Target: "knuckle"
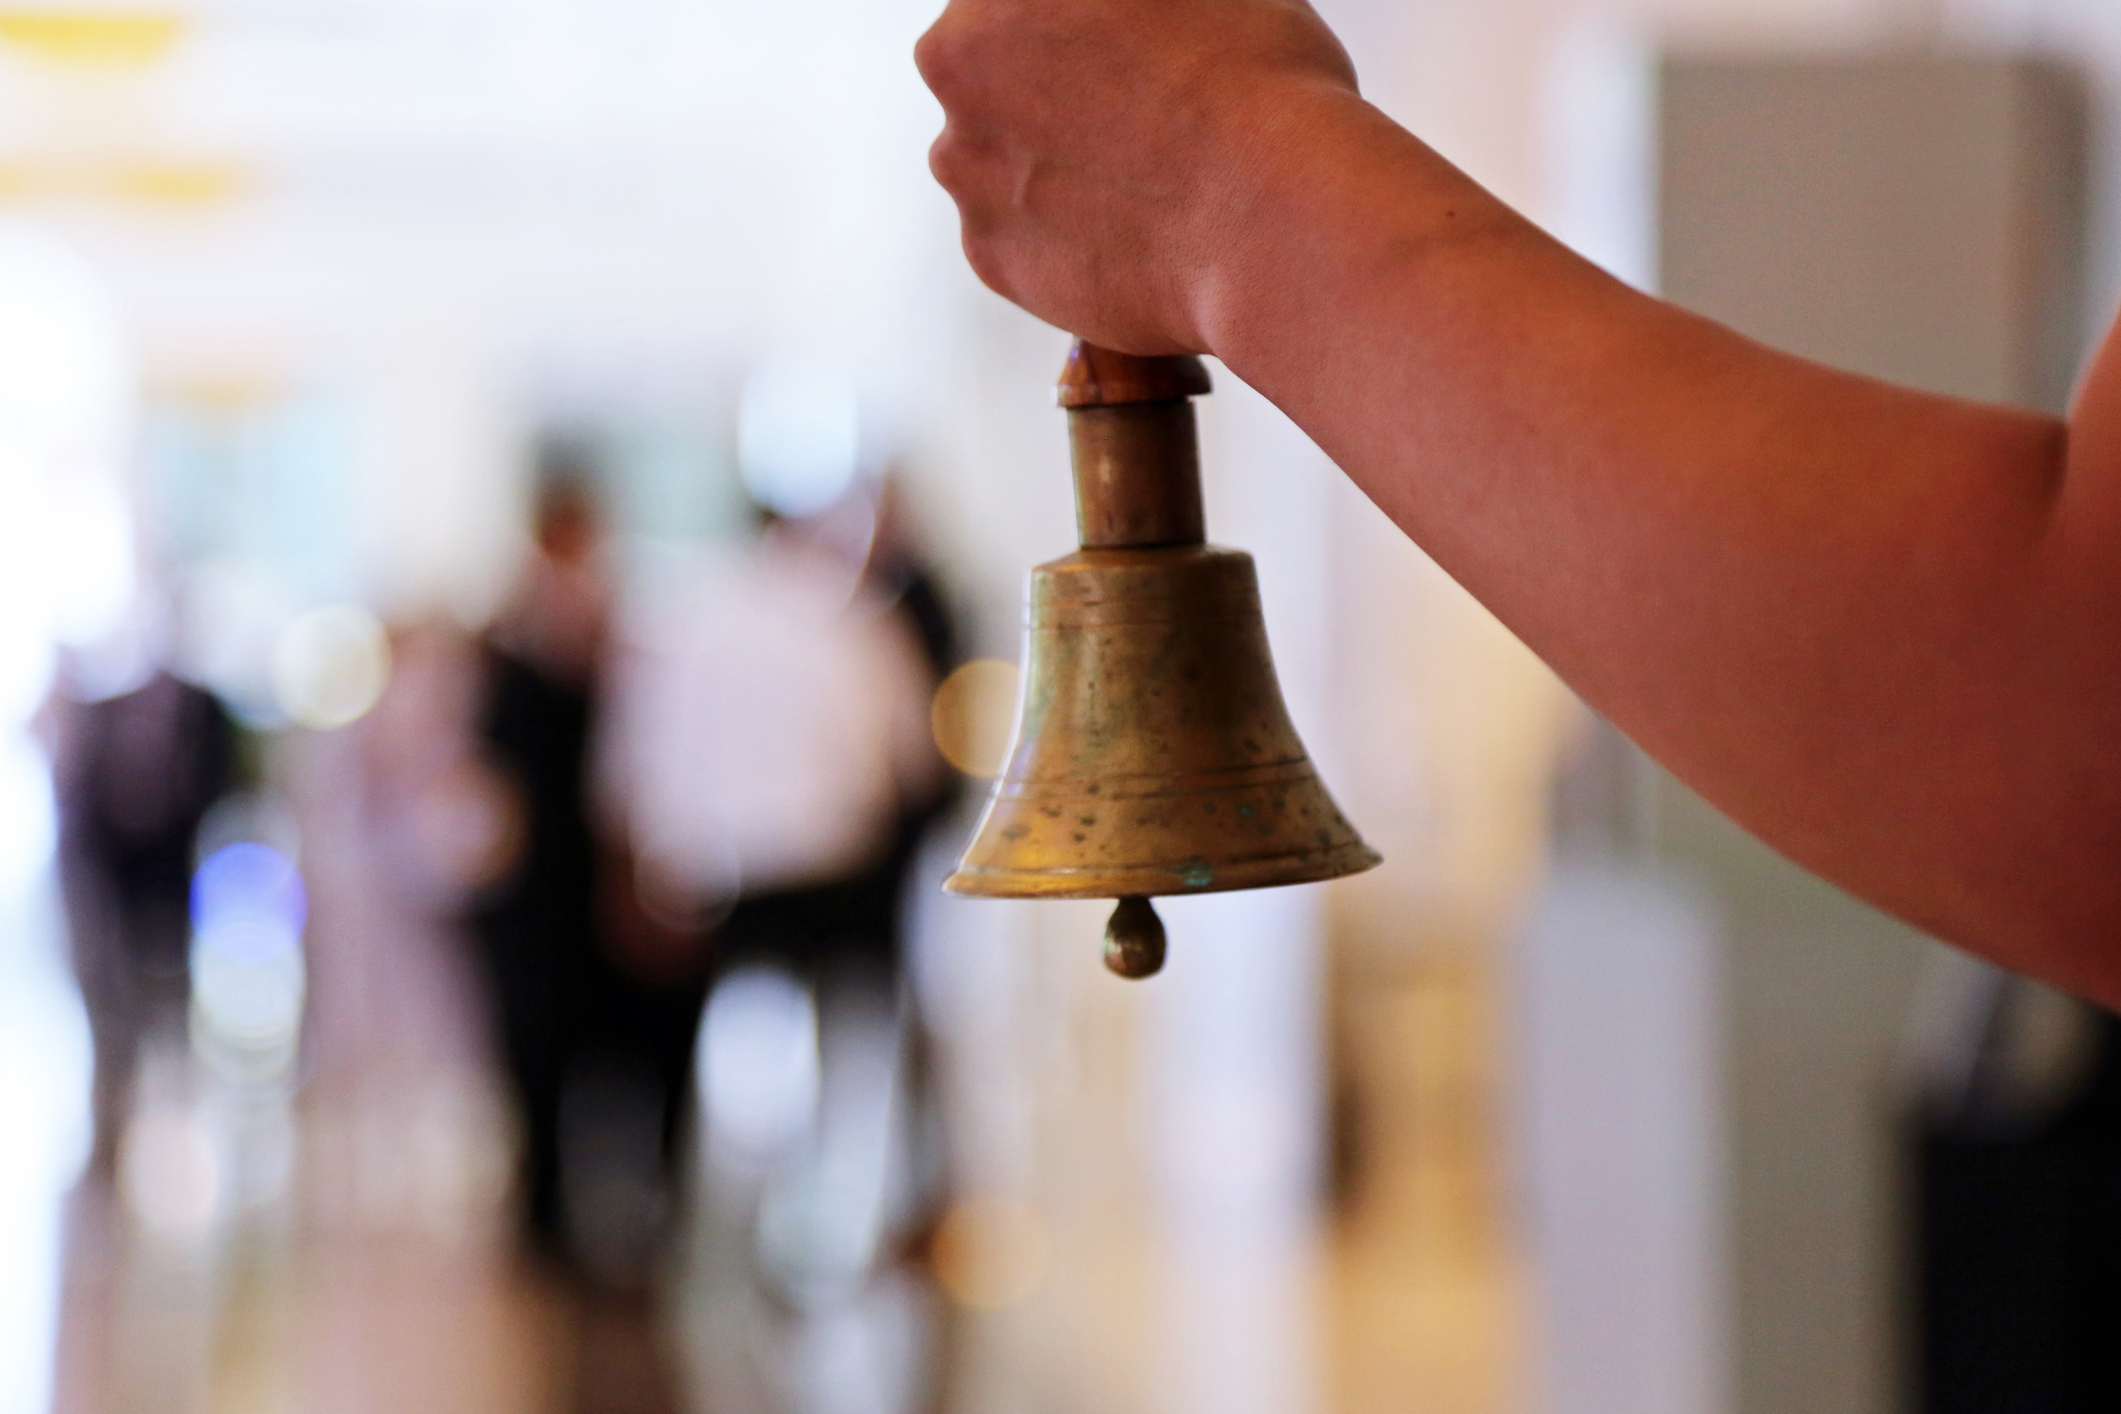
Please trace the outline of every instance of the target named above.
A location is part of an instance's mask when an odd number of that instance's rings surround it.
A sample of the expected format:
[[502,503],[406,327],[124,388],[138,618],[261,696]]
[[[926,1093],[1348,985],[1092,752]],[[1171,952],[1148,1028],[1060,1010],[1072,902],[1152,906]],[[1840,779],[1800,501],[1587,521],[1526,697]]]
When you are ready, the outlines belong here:
[[992,145],[960,122],[946,122],[944,128],[928,149],[928,164],[932,177],[963,206],[992,204],[999,172],[998,154]]
[[947,98],[961,89],[965,66],[963,58],[964,43],[957,28],[946,13],[919,38],[914,47],[914,63],[924,81],[939,98]]
[[1006,299],[1017,301],[1018,293],[1014,284],[1009,278],[997,242],[991,235],[967,221],[963,229],[961,243],[968,264],[975,276],[989,289]]
[[952,129],[946,127],[930,146],[928,153],[928,167],[933,178],[947,190],[955,194],[962,184],[962,179],[966,165],[963,142]]

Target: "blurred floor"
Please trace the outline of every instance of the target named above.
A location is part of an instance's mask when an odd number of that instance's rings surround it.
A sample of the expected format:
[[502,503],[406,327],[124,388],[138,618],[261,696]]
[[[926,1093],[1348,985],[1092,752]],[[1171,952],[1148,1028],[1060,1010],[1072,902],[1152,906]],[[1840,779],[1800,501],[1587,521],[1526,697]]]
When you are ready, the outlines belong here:
[[555,1411],[573,1342],[559,1291],[491,1251],[469,1250],[438,1239],[252,1231],[214,1251],[173,1249],[129,1231],[102,1189],[76,1200],[66,1293],[56,1409],[63,1414],[306,1411]]
[[[402,1066],[376,1065],[319,1083],[297,1106],[298,1176],[283,1196],[186,1233],[181,1213],[141,1214],[112,1182],[86,1182],[72,1205],[57,1410],[65,1414],[260,1414],[387,1410],[397,1414],[654,1414],[682,1407],[644,1310],[592,1306],[513,1254],[499,1218],[498,1160],[466,1157],[463,1140],[496,1142],[477,1104]],[[1517,1285],[1495,1178],[1489,988],[1479,969],[1442,967],[1377,995],[1351,1029],[1372,1094],[1371,1166],[1325,1257],[1326,1388],[1313,1407],[1370,1414],[1496,1414],[1519,1407]],[[1134,1272],[1152,1261],[1139,1242],[1102,1245],[1101,1261]]]
[[[176,1037],[148,1057],[115,1173],[86,1178],[71,1203],[56,1407],[63,1414],[254,1414],[344,1411],[566,1411],[583,1330],[629,1340],[629,1321],[573,1310],[574,1297],[516,1255],[503,1219],[510,1138],[496,1080],[484,1055],[485,1024],[456,936],[391,882],[364,827],[353,742],[316,736],[281,764],[301,831],[314,912],[307,942],[312,985],[300,1094],[234,1087],[199,1068]],[[642,1393],[606,1377],[612,1411],[669,1409],[668,1391]]]
[[[477,1104],[402,1066],[377,1065],[318,1084],[297,1106],[298,1176],[284,1195],[195,1232],[180,1231],[182,1214],[142,1215],[111,1182],[86,1182],[72,1204],[57,1410],[62,1414],[303,1414],[381,1410],[402,1414],[655,1414],[682,1407],[645,1311],[583,1306],[578,1296],[514,1255],[499,1218],[498,1158],[466,1156],[462,1142],[482,1135]],[[1352,1029],[1373,1092],[1370,1174],[1331,1240],[1324,1267],[1326,1388],[1313,1407],[1363,1414],[1489,1414],[1519,1408],[1517,1288],[1495,1176],[1489,990],[1475,968],[1445,969],[1375,997]],[[1152,1261],[1140,1242],[1105,1244],[1101,1262],[1133,1271]]]
[[1365,1154],[1329,1253],[1325,1316],[1332,1388],[1325,1407],[1353,1414],[1496,1414],[1528,1407],[1519,1374],[1524,1353],[1519,1318],[1523,1292],[1502,1181],[1498,1008],[1493,969],[1470,957],[1428,964],[1397,983],[1368,990],[1344,1023],[1345,1067],[1357,1077]]
[[572,1347],[567,1299],[560,1288],[514,1258],[476,1196],[435,1164],[445,1106],[401,1074],[398,1088],[343,1085],[305,1098],[296,1124],[300,1153],[293,1186],[252,1201],[227,1191],[275,1142],[272,1116],[231,1117],[208,1093],[141,1112],[129,1131],[131,1146],[160,1142],[166,1159],[185,1135],[202,1140],[190,1171],[166,1172],[160,1199],[140,1193],[136,1164],[127,1162],[116,1179],[85,1180],[71,1204],[56,1408],[64,1414],[384,1410],[515,1411],[554,1410]]
[[[485,1047],[483,1013],[454,935],[392,889],[361,821],[351,745],[317,737],[282,773],[301,820],[313,898],[308,1078],[293,1101],[230,1091],[198,1073],[174,1040],[152,1059],[117,1175],[85,1182],[72,1203],[56,1408],[63,1414],[320,1414],[385,1410],[395,1414],[663,1414],[686,1406],[666,1344],[679,1342],[639,1305],[593,1304],[515,1254],[505,1220],[510,1135]],[[1318,1382],[1301,1407],[1361,1414],[1498,1414],[1522,1407],[1518,1290],[1499,1174],[1497,1006],[1492,968],[1473,956],[1430,963],[1367,991],[1340,1031],[1346,1066],[1362,1089],[1361,1176],[1322,1253]],[[1128,1293],[1099,1319],[1139,1329],[1160,1261],[1153,1229],[1110,1222],[1067,1263],[1101,1270],[1051,1297]],[[944,1384],[991,1407],[1037,1407],[1038,1368],[1071,1356],[1022,1348],[988,1379]],[[1073,1317],[1045,1328],[1044,1345],[1086,1328]],[[1147,1367],[1123,1383],[1151,1391],[1166,1383]],[[1123,1340],[1144,1366],[1171,1354]],[[159,1186],[143,1190],[134,1170],[161,1174]]]

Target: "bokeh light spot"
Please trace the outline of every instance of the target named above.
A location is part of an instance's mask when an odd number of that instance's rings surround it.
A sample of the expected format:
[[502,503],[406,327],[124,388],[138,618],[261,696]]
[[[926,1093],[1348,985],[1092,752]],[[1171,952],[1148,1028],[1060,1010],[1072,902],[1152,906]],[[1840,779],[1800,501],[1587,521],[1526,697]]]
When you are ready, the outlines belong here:
[[799,517],[814,514],[835,503],[853,484],[859,469],[859,403],[854,384],[829,362],[809,359],[781,359],[758,368],[745,382],[739,411],[738,446],[740,471],[747,489],[758,503],[783,516]]
[[211,1067],[229,1079],[266,1083],[284,1078],[293,1069],[306,993],[306,964],[299,942],[307,913],[306,893],[294,862],[278,851],[255,842],[238,842],[217,850],[200,865],[192,884],[191,1012],[194,1049]]
[[1050,1263],[1052,1242],[1050,1227],[1038,1211],[1028,1205],[989,1198],[975,1198],[951,1207],[938,1226],[931,1250],[932,1265],[941,1287],[959,1304],[977,1310],[998,1310],[1016,1304],[1035,1293],[1044,1280]]
[[741,1162],[768,1158],[783,1151],[810,1132],[821,1085],[815,1004],[810,992],[787,972],[756,965],[735,970],[716,985],[706,1005],[699,1046],[702,1077],[701,1093],[710,1132],[710,1149]]
[[235,918],[262,915],[297,936],[307,920],[306,892],[297,865],[283,853],[267,845],[242,840],[217,849],[201,863],[193,878],[190,901],[194,928],[208,929]]
[[1012,734],[1020,674],[1015,663],[998,659],[977,659],[960,666],[945,679],[934,696],[931,711],[931,727],[938,750],[957,769],[975,777],[992,778],[1001,773]]
[[153,1109],[140,1114],[128,1126],[122,1142],[119,1171],[120,1187],[127,1207],[150,1232],[168,1239],[195,1239],[205,1235],[216,1213],[221,1193],[221,1165],[210,1135],[195,1115],[176,1109]]
[[390,655],[386,633],[374,616],[355,606],[338,605],[313,610],[295,619],[281,633],[273,651],[273,692],[278,705],[290,720],[314,729],[327,730],[347,725],[365,714],[381,696],[390,676]]

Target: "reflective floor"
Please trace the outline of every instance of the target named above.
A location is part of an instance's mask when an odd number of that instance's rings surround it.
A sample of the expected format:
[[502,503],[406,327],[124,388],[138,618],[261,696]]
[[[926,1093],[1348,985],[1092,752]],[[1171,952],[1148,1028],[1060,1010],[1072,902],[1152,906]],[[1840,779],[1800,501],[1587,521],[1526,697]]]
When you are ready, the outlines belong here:
[[[259,1414],[386,1410],[412,1414],[649,1414],[708,1406],[685,1375],[687,1346],[713,1319],[699,1301],[661,1318],[640,1302],[590,1297],[516,1252],[501,1221],[506,1133],[491,1084],[476,1072],[439,1078],[381,1070],[307,1093],[289,1114],[215,1117],[210,1098],[166,1103],[136,1119],[115,1173],[85,1181],[70,1203],[56,1409],[65,1414]],[[1468,1102],[1466,1026],[1478,1024],[1478,1003],[1462,979],[1445,979],[1378,1002],[1384,1033],[1432,1038],[1382,1061],[1378,1082],[1405,1097],[1369,1175],[1318,1264],[1319,1387],[1301,1398],[1314,1409],[1482,1414],[1519,1408],[1515,1280],[1484,1165],[1481,1108]],[[148,1147],[165,1175],[189,1152],[197,1181],[251,1183],[254,1201],[209,1224],[206,1193],[126,1193],[126,1159],[141,1164]],[[990,1331],[983,1360],[1005,1366],[957,1380],[961,1405],[1009,1383],[1009,1341]],[[1147,1268],[1149,1255],[1116,1240],[1090,1256],[1101,1269]],[[240,1155],[225,1176],[213,1167],[216,1152]],[[1021,1371],[1028,1382],[1053,1354],[1043,1351]],[[276,1165],[290,1181],[274,1192]]]
[[[1369,989],[1338,1026],[1343,1069],[1354,1078],[1360,1158],[1331,1221],[1279,1244],[1213,1225],[1174,1241],[1125,1189],[1125,1163],[1095,1153],[1136,1103],[1126,1066],[1080,1078],[1065,1144],[1082,1153],[1079,1213],[960,1201],[935,1230],[855,1299],[809,1313],[799,1288],[756,1280],[755,1234],[717,1226],[712,1166],[694,1163],[695,1213],[652,1297],[599,1293],[519,1251],[509,1219],[512,1129],[485,1037],[475,979],[452,935],[379,880],[354,819],[333,813],[337,764],[327,755],[292,765],[312,865],[311,988],[300,1086],[240,1084],[202,1064],[190,1037],[163,1034],[147,1044],[130,1118],[68,1201],[55,1408],[65,1414],[423,1414],[596,1414],[1108,1410],[1499,1414],[1524,1406],[1518,1278],[1498,1178],[1494,982],[1477,960],[1438,963]],[[1123,1011],[1078,1022],[1124,1028],[1134,992],[1092,992]],[[1118,1030],[1085,1046],[1122,1056],[1132,1044]]]

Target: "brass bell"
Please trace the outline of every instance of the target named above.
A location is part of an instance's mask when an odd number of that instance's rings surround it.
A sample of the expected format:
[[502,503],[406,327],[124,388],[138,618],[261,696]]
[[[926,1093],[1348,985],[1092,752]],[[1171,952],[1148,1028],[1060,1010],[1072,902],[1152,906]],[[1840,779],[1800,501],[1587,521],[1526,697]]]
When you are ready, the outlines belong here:
[[1024,667],[1015,737],[977,830],[944,888],[975,897],[1120,898],[1105,939],[1106,964],[1125,976],[1151,976],[1163,961],[1163,930],[1146,898],[1311,882],[1357,873],[1381,862],[1332,803],[1289,719],[1272,666],[1252,558],[1205,542],[1193,396],[1209,392],[1207,370],[1193,357],[1138,358],[1077,341],[1062,373],[1057,399],[1068,412],[1081,550],[1031,572]]

